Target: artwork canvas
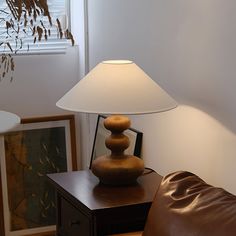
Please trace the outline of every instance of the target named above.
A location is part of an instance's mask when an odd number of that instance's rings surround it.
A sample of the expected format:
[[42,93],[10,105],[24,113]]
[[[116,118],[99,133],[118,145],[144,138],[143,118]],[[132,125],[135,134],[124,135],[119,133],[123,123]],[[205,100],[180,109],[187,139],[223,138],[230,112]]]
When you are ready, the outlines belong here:
[[[110,153],[110,150],[106,148],[105,143],[105,138],[109,136],[111,132],[105,128],[103,122],[106,117],[102,115],[98,115],[96,129],[95,134],[92,151],[90,163],[90,167],[91,169],[92,161],[97,157]],[[126,130],[125,129],[124,134],[128,137],[130,141],[130,145],[125,151],[126,154],[134,155],[135,156],[140,157],[141,155],[142,135],[143,136],[142,132],[132,128],[130,128]]]
[[70,115],[66,116],[49,117],[46,119],[35,119],[23,120],[23,123],[16,129],[4,135],[1,139],[1,176],[4,218],[5,235],[31,235],[35,233],[44,232],[55,230],[56,212],[55,193],[53,188],[47,180],[46,174],[51,173],[65,172],[76,169],[74,137],[74,131],[71,126],[74,126],[74,117]]

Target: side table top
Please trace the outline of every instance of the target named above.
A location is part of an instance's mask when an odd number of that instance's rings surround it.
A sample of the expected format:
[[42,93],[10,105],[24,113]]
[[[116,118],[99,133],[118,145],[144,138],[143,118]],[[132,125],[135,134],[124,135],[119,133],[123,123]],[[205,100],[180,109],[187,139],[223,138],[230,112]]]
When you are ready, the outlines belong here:
[[162,178],[163,177],[153,171],[145,170],[144,174],[138,178],[137,183],[133,185],[125,186],[107,186],[99,184],[98,178],[92,174],[91,170],[83,170],[81,171],[77,171],[61,173],[48,174],[49,179],[53,184],[55,188],[59,191],[65,192],[69,194],[84,205],[91,210],[97,210],[106,208],[119,207],[127,205],[132,205],[145,203],[152,202],[153,199],[161,181]]

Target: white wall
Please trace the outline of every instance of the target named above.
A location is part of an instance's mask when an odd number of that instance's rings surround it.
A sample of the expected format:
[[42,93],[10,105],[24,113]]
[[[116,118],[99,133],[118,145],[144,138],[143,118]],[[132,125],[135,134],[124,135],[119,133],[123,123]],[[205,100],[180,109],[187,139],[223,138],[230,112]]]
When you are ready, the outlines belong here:
[[19,56],[15,57],[15,71],[13,75],[13,82],[9,82],[9,80],[3,80],[0,85],[0,106],[2,110],[6,110],[14,112],[23,117],[50,115],[65,113],[55,105],[57,100],[62,96],[65,90],[67,90],[77,82],[79,74],[77,63],[78,63],[78,48],[70,48],[67,54],[57,55],[47,55]]
[[236,162],[236,105],[235,80],[236,70],[235,64],[236,58],[236,48],[235,44],[236,34],[235,26],[236,18],[235,12],[236,8],[236,1],[232,0],[150,0],[146,1],[140,0],[88,0],[89,16],[89,48],[90,68],[94,67],[99,62],[106,59],[131,59],[139,65],[180,104],[178,108],[169,112],[152,115],[133,117],[133,127],[144,131],[143,155],[146,165],[153,168],[161,174],[166,174],[171,171],[182,169],[192,171],[211,183],[223,187],[236,194],[235,174]]

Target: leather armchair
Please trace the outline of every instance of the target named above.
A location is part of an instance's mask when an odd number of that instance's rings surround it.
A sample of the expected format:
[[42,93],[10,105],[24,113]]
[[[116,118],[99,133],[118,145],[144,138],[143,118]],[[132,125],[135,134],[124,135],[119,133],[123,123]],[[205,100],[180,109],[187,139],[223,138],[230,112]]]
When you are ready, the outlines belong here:
[[199,177],[189,172],[183,171],[172,173],[163,178],[150,209],[146,224],[143,232],[138,232],[115,235],[118,236],[214,236],[236,236],[236,196],[228,192],[221,188],[214,187],[206,183]]

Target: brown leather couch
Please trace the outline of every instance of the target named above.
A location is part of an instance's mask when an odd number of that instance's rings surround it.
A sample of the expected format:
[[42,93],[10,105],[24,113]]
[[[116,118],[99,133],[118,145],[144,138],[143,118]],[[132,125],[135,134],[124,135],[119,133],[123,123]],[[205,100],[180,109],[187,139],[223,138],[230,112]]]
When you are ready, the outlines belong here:
[[199,177],[189,172],[183,171],[172,173],[163,178],[154,200],[150,209],[146,224],[143,232],[138,232],[115,235],[118,236],[188,236],[236,236],[236,197],[223,189],[214,187],[206,183]]

